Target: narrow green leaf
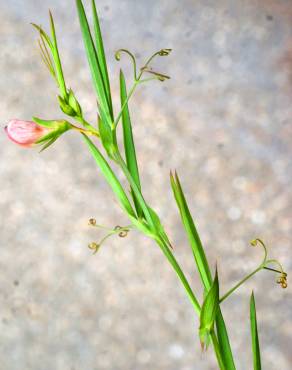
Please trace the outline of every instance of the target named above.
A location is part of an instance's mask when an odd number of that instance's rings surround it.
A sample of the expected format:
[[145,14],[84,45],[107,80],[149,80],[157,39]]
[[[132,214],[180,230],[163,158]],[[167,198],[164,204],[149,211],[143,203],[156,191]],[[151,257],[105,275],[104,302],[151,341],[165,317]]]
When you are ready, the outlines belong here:
[[[204,249],[188,207],[177,173],[175,177],[171,174],[170,178],[173,191],[181,216],[182,221],[188,236],[195,260],[204,288],[208,291],[212,283],[212,279],[209,266],[205,254]],[[226,368],[229,370],[235,370],[235,366],[226,328],[220,307],[216,319],[216,324],[218,340],[221,350]]]
[[229,339],[228,336],[227,331],[224,320],[221,310],[220,305],[219,307],[215,322],[216,322],[216,331],[220,348],[220,351],[222,355],[226,370],[236,370],[233,357]]
[[261,360],[260,349],[257,325],[256,308],[254,296],[253,292],[252,292],[250,300],[250,314],[251,334],[252,341],[253,361],[253,366],[254,370],[261,370]]
[[49,11],[51,29],[52,39],[52,49],[51,49],[54,62],[55,65],[56,75],[62,95],[63,99],[66,99],[67,95],[67,91],[64,77],[60,58],[58,48],[56,35],[53,17],[51,13]]
[[157,231],[157,232],[164,242],[168,246],[172,248],[171,244],[162,224],[160,219],[156,212],[149,206],[148,205],[148,209],[154,224]]
[[117,178],[106,160],[95,145],[84,133],[83,135],[84,139],[90,150],[92,154],[102,173],[114,192],[118,199],[122,207],[130,216],[135,217],[134,211],[122,186]]
[[113,138],[113,132],[109,126],[103,123],[103,122],[100,116],[98,118],[98,125],[100,137],[103,145],[107,153],[110,158],[113,158],[114,149],[115,149]]
[[209,344],[211,332],[213,331],[214,324],[217,314],[219,307],[219,282],[218,278],[217,269],[216,270],[215,277],[212,285],[205,298],[201,309],[200,320],[199,334],[201,342],[202,348],[207,348],[208,344]]
[[102,36],[100,27],[99,18],[97,12],[95,1],[96,0],[92,0],[93,21],[94,25],[95,43],[97,55],[100,66],[102,76],[104,83],[108,103],[110,112],[113,120],[113,113],[110,84],[106,60]]
[[171,173],[171,184],[176,201],[180,212],[181,218],[189,240],[193,253],[198,270],[205,288],[209,290],[212,280],[210,271],[204,250],[193,220],[188,207],[177,173],[174,177]]
[[98,96],[100,111],[101,118],[103,122],[107,124],[111,127],[112,121],[105,88],[100,65],[95,47],[90,30],[90,29],[83,5],[81,0],[76,0],[77,7],[83,39],[86,51],[87,57],[91,72],[94,87]]
[[[128,168],[139,190],[141,191],[141,187],[138,167],[134,142],[130,117],[128,106],[128,104],[126,104],[123,110],[122,115],[123,136],[126,161]],[[121,107],[125,104],[127,97],[127,93],[125,79],[122,70],[120,72],[120,91]],[[143,212],[135,195],[132,189],[131,191],[136,210],[139,217],[143,217]]]

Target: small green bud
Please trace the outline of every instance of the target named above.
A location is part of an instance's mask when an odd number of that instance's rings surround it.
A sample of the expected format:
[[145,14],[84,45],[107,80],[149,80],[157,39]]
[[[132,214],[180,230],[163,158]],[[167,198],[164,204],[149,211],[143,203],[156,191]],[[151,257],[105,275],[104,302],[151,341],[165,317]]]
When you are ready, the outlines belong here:
[[58,96],[59,104],[62,111],[66,114],[73,117],[76,116],[76,113],[74,109],[60,96]]
[[82,116],[82,112],[81,107],[74,94],[72,90],[72,89],[69,90],[68,101],[69,105],[75,112],[78,116]]

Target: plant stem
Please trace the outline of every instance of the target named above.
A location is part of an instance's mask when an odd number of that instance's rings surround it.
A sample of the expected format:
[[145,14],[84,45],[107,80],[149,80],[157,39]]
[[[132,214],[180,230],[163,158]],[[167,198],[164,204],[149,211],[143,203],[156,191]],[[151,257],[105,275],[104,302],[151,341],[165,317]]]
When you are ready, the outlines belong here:
[[133,94],[138,84],[142,74],[140,73],[137,79],[135,79],[134,83],[129,92],[126,99],[123,104],[119,113],[114,123],[113,127],[116,128],[119,121],[122,115],[124,109],[128,103],[129,100]]
[[175,271],[179,278],[197,314],[200,316],[201,308],[196,298],[192,289],[180,266],[170,249],[163,241],[158,242],[160,241],[157,240],[157,242],[162,251]]
[[212,341],[214,349],[219,366],[220,370],[227,370],[224,364],[220,348],[218,341],[218,340],[214,331],[212,331],[211,334]]
[[[71,123],[72,128],[77,131],[84,134],[89,135],[93,135],[98,137],[100,136],[97,130],[93,129],[95,128],[89,129],[84,129],[76,126],[72,124]],[[91,124],[90,127],[92,127]]]
[[75,119],[81,123],[85,127],[91,131],[96,132],[98,131],[88,122],[81,116],[76,116]]
[[139,201],[145,215],[145,217],[151,228],[156,234],[156,238],[155,239],[164,254],[174,269],[180,280],[197,314],[200,315],[201,309],[199,303],[194,294],[187,279],[184,274],[180,266],[171,251],[167,244],[163,241],[157,231],[155,232],[156,229],[146,203],[140,190],[137,186],[130,173],[118,149],[116,155],[116,159],[133,190],[136,196]]
[[258,272],[264,268],[264,265],[260,265],[259,267],[249,274],[243,279],[238,283],[231,289],[222,297],[220,298],[219,303],[221,303],[229,296],[239,287],[245,282]]

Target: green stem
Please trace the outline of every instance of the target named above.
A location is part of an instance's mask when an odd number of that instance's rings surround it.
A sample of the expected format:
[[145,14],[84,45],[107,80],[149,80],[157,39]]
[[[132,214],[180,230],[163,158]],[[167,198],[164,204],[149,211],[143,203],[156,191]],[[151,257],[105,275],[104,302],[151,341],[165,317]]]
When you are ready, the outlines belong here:
[[221,303],[229,296],[239,287],[244,283],[258,272],[264,268],[264,265],[261,264],[259,267],[249,274],[243,279],[238,283],[231,289],[222,297],[220,298],[219,303]]
[[129,171],[127,166],[118,150],[116,154],[116,160],[117,162],[121,168],[136,196],[139,202],[144,214],[147,221],[152,230],[155,230],[155,225],[153,221],[147,205],[140,190],[136,184],[130,172]]
[[139,81],[141,77],[142,74],[140,73],[138,77],[135,81],[128,94],[126,99],[123,104],[119,113],[115,121],[114,122],[113,127],[116,128],[119,121],[120,120],[124,109],[128,103],[129,99],[130,99],[139,83]]
[[119,151],[118,151],[116,155],[116,159],[133,190],[143,210],[146,219],[151,228],[156,234],[157,237],[155,239],[164,254],[174,269],[184,287],[185,290],[194,308],[198,315],[200,315],[201,308],[190,286],[190,285],[181,268],[168,246],[161,238],[159,234],[155,232],[156,229],[147,205],[145,201],[141,192],[137,186],[130,173]]
[[212,341],[214,349],[219,366],[220,370],[226,370],[222,356],[220,347],[218,341],[218,340],[214,331],[212,331],[211,334]]
[[179,264],[168,246],[162,241],[156,240],[159,246],[171,265],[174,269],[182,284],[197,314],[200,316],[201,309],[200,305],[197,300],[192,289]]
[[91,125],[89,129],[84,129],[76,126],[72,124],[71,123],[71,127],[75,130],[81,133],[88,135],[93,135],[98,137],[100,136],[97,130],[95,130]]
[[75,116],[74,118],[88,129],[91,131],[92,131],[99,136],[99,134],[97,130],[88,122],[81,116]]

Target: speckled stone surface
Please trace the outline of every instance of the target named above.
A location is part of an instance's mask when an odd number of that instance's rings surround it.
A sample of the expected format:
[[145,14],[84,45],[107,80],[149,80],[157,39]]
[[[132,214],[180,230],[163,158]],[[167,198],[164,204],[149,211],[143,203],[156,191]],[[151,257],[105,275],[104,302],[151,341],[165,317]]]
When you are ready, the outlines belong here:
[[[118,72],[121,65],[114,60],[114,51],[123,46],[135,52],[140,63],[154,51],[164,47],[173,47],[173,55],[155,62],[155,67],[173,77],[163,84],[156,82],[140,88],[130,104],[145,197],[159,213],[173,241],[176,256],[184,267],[200,300],[202,293],[169,186],[169,168],[178,170],[212,266],[217,262],[222,293],[255,267],[262,257],[261,251],[249,247],[249,241],[257,236],[266,241],[272,257],[279,258],[291,276],[292,181],[292,105],[292,4],[290,0],[240,1],[169,0],[165,1],[98,0],[107,52],[113,90],[118,105]],[[98,240],[103,235],[86,225],[88,218],[93,216],[102,224],[109,226],[128,223],[78,135],[68,133],[42,154],[14,146],[2,133],[0,137],[1,162],[0,215],[1,219],[0,256],[0,370],[205,370],[218,369],[211,350],[201,355],[197,333],[198,321],[176,277],[158,249],[152,242],[135,232],[124,239],[112,238],[94,257],[87,247],[88,242]],[[67,83],[74,89],[89,120],[95,119],[95,99],[84,54],[74,1],[0,0],[0,63],[1,121],[3,125],[11,118],[29,119],[34,115],[49,119],[62,117],[56,101],[56,87],[41,62],[36,47],[36,34],[28,23],[34,21],[47,27],[47,8],[54,12]],[[251,290],[255,290],[264,370],[291,370],[292,297],[290,285],[284,292],[275,283],[275,276],[268,272],[262,272],[222,305],[229,330],[238,370],[252,369],[248,314],[248,303]],[[121,61],[129,79],[131,72],[127,58]]]

